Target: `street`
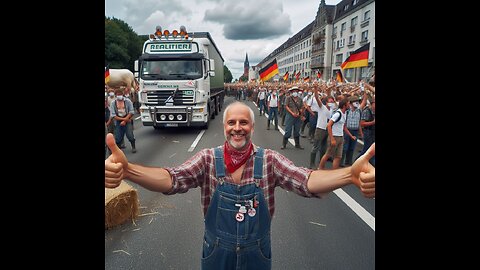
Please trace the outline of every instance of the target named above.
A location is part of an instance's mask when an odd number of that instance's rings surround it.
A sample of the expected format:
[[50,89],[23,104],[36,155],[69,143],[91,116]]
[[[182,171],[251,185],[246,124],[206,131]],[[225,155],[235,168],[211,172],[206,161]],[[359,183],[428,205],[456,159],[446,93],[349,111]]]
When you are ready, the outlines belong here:
[[[356,187],[348,186],[321,199],[305,198],[279,188],[275,191],[275,213],[272,220],[272,269],[348,269],[365,270],[375,269],[375,200],[364,198]],[[140,216],[133,222],[129,222],[105,231],[105,269],[200,269],[203,232],[203,215],[200,203],[200,189],[193,189],[186,193],[169,196],[147,190],[131,182],[127,182],[137,189],[140,202]],[[223,109],[206,130],[198,128],[176,128],[155,130],[151,127],[144,127],[139,119],[134,122],[137,153],[133,154],[127,139],[124,151],[130,162],[150,166],[174,166],[182,163],[201,149],[214,147],[224,143],[222,118]],[[299,139],[305,150],[295,149],[293,145],[293,137],[285,150],[281,150],[282,134],[274,129],[266,130],[267,122],[265,116],[259,116],[258,109],[252,102],[243,101],[254,110],[255,118],[255,131],[252,138],[254,144],[280,152],[299,166],[308,166],[312,145],[304,138]],[[229,103],[234,101],[233,97],[225,97],[224,109]],[[205,131],[196,145],[193,145],[201,131]],[[354,158],[364,145],[358,143]],[[332,163],[328,161],[327,168]]]

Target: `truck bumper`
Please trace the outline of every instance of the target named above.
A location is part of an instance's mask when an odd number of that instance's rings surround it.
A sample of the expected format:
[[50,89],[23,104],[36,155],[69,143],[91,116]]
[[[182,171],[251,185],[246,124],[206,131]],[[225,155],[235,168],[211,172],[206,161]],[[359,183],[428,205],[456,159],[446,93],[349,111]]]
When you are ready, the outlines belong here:
[[204,126],[206,123],[205,119],[209,119],[204,108],[202,112],[198,112],[199,108],[197,107],[176,107],[164,106],[160,107],[151,106],[143,108],[141,120],[142,120],[144,126],[165,127],[175,127]]

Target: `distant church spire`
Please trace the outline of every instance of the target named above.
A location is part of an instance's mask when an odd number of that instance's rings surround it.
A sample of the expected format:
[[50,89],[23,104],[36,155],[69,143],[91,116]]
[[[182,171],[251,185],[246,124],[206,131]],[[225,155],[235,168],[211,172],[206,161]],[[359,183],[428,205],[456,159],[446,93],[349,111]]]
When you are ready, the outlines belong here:
[[248,53],[246,53],[246,56],[244,64],[244,75],[247,76],[248,76],[249,64],[248,57]]

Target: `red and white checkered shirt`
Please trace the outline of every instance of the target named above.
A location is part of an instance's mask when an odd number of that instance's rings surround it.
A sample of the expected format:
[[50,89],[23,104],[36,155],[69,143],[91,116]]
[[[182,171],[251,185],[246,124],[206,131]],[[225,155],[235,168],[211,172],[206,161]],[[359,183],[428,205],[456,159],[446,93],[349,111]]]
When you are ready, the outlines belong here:
[[[270,149],[265,149],[263,163],[263,178],[259,186],[263,191],[271,217],[273,217],[275,208],[274,201],[274,191],[276,186],[279,186],[286,190],[291,191],[303,197],[320,197],[309,192],[307,188],[307,181],[312,170],[302,167],[297,167],[289,159],[277,152]],[[218,182],[215,171],[215,167],[214,148],[201,150],[181,165],[174,167],[170,167],[164,168],[171,174],[173,188],[163,194],[170,195],[177,193],[185,193],[191,188],[201,187],[201,201],[203,205],[203,211],[205,215]],[[255,183],[253,176],[253,172],[254,156],[257,150],[255,145],[254,150],[246,162],[240,185]],[[232,176],[226,169],[224,181],[234,183]]]

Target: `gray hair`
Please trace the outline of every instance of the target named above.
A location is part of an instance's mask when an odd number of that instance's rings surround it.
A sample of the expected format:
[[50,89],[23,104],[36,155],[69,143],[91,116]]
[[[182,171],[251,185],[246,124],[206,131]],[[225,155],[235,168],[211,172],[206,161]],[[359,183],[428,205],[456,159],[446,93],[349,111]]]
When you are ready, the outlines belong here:
[[230,108],[231,106],[240,104],[248,108],[249,110],[250,115],[252,123],[253,126],[255,122],[254,113],[252,109],[244,103],[243,102],[235,101],[227,106],[224,111],[223,116],[223,122],[225,125],[226,121],[226,116],[227,112]]

